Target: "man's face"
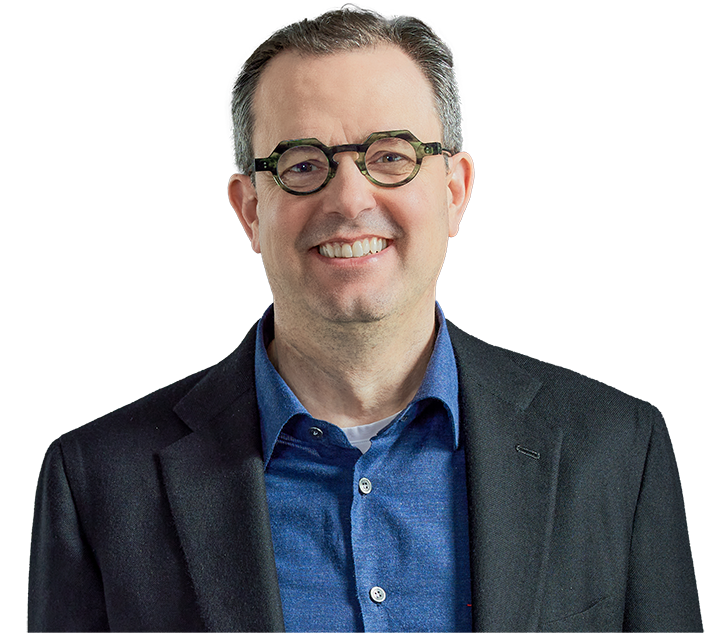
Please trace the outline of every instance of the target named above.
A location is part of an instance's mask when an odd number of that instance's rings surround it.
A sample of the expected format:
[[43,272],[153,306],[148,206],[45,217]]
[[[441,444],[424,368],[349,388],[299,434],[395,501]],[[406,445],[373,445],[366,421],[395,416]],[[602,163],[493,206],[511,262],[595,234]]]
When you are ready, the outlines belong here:
[[[466,154],[450,158],[451,170],[447,172],[443,156],[426,157],[414,180],[398,188],[383,188],[369,182],[354,164],[355,152],[344,152],[336,155],[339,166],[335,177],[322,190],[307,196],[296,196],[280,189],[269,172],[258,172],[255,191],[246,176],[234,176],[229,187],[230,197],[256,251],[261,253],[278,314],[348,323],[378,321],[391,316],[407,317],[434,304],[436,281],[444,259],[448,237],[456,233],[471,185],[471,162]],[[414,62],[396,47],[385,46],[323,56],[306,56],[287,51],[274,58],[263,72],[255,98],[254,155],[267,157],[280,141],[313,137],[329,146],[363,142],[372,132],[407,129],[423,142],[442,142],[441,126],[434,108],[432,89]],[[352,245],[370,238],[383,238],[387,245],[381,252],[348,258],[326,256],[326,244]],[[457,191],[463,179],[465,192]],[[461,161],[463,174],[458,174]]]

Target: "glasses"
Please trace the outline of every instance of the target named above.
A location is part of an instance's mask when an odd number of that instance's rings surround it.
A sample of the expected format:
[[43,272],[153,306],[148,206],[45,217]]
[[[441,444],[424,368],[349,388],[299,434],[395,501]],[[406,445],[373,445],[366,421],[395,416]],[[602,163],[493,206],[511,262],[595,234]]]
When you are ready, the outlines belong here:
[[373,133],[361,144],[347,144],[328,147],[314,138],[284,141],[278,144],[269,157],[255,160],[255,172],[270,171],[278,185],[287,192],[296,195],[308,195],[323,189],[335,175],[339,163],[333,158],[340,152],[357,152],[355,163],[362,174],[371,182],[380,187],[398,187],[410,182],[418,173],[424,157],[445,154],[452,155],[451,151],[443,148],[439,142],[426,143],[419,141],[408,129]]

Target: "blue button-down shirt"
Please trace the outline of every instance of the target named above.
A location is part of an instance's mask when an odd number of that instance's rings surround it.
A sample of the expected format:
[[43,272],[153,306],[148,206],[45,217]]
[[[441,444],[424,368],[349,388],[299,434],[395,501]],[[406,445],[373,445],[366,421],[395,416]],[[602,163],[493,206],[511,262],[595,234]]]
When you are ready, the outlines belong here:
[[312,418],[270,363],[265,349],[273,337],[273,313],[270,307],[257,328],[255,368],[267,492],[273,540],[286,629],[290,631],[446,631],[471,629],[468,525],[464,451],[460,441],[456,363],[443,314],[437,304],[438,334],[426,374],[415,398],[394,422],[377,434],[366,454],[353,447],[340,427]]

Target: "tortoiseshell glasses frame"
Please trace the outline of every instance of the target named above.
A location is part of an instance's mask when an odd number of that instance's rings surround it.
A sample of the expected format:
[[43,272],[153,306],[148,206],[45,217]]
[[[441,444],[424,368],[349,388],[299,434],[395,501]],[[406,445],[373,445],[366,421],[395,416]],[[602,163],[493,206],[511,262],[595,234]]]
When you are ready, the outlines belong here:
[[[452,155],[451,151],[442,147],[440,143],[423,143],[407,130],[392,130],[387,132],[375,132],[368,137],[364,143],[344,145],[326,146],[317,139],[311,138],[298,139],[279,143],[270,155],[265,158],[255,158],[255,171],[270,171],[279,187],[285,191],[296,196],[308,196],[324,188],[336,174],[338,163],[333,157],[340,152],[359,152],[355,162],[359,170],[370,182],[381,187],[400,187],[412,181],[419,172],[422,160],[428,156],[436,156],[444,152]],[[385,138],[393,138],[405,140],[416,151],[416,163],[410,173],[397,182],[382,182],[371,175],[366,165],[366,152],[377,141]],[[310,191],[301,191],[293,189],[283,182],[278,172],[278,166],[282,156],[286,151],[302,146],[317,148],[324,154],[328,163],[328,171],[322,183]],[[291,167],[309,163],[309,161],[303,161],[294,165],[292,160]]]

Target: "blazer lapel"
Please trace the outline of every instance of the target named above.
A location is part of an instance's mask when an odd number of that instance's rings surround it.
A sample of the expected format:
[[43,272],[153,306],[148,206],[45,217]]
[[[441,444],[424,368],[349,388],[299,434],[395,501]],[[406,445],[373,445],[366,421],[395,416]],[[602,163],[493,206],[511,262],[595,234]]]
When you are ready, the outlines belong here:
[[204,621],[210,630],[283,631],[283,619],[274,558],[266,496],[254,376],[254,327],[236,352],[213,369],[174,409],[193,432],[162,451],[159,457],[164,485]]
[[538,626],[553,522],[562,433],[530,404],[542,385],[499,350],[467,335],[450,324],[449,328],[457,359],[460,384],[460,412],[466,450],[472,584],[472,609],[474,630],[536,630]]

